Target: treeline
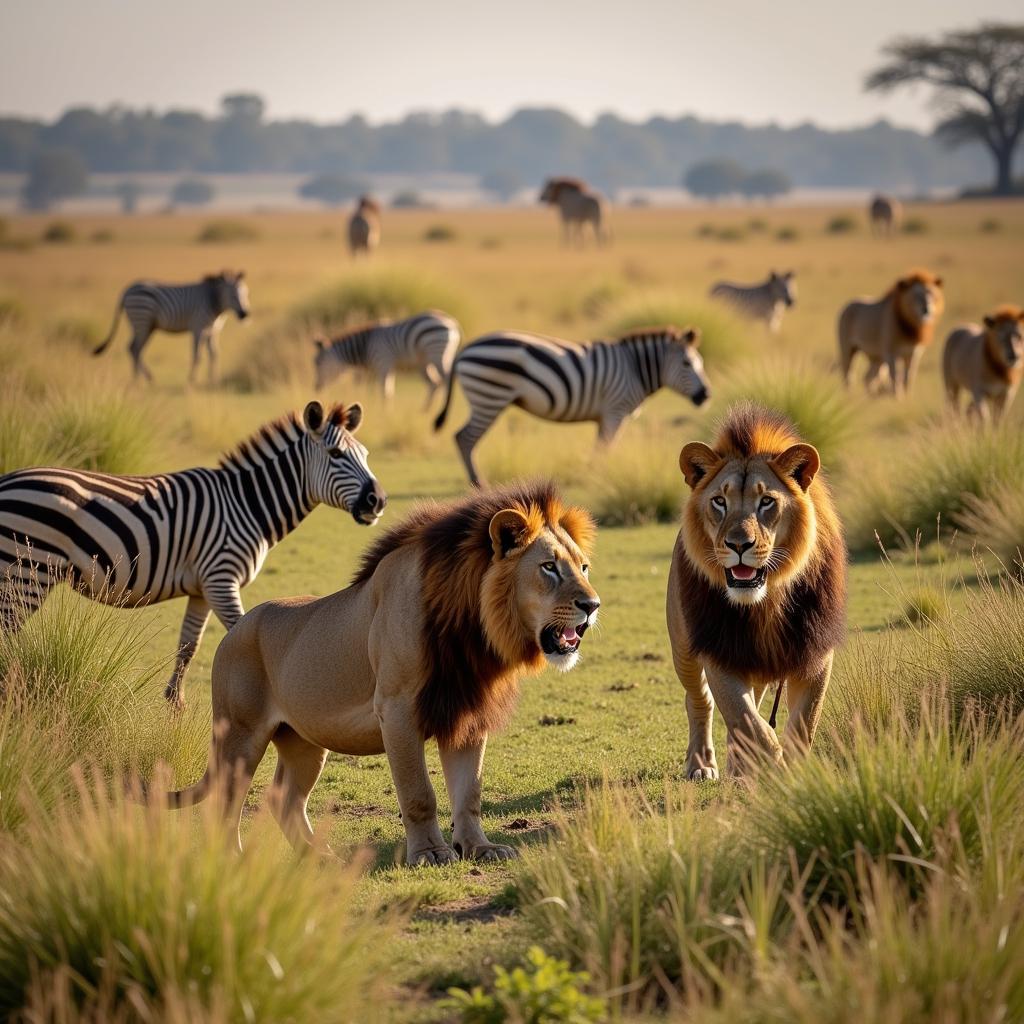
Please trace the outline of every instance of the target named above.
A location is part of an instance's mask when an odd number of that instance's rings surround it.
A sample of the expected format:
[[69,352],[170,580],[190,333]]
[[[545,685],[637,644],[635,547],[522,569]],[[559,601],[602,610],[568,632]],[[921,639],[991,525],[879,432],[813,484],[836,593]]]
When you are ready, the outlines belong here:
[[40,153],[53,149],[77,152],[90,172],[331,172],[349,174],[459,172],[503,177],[530,186],[549,173],[577,174],[608,190],[626,186],[677,186],[686,170],[704,159],[727,159],[750,168],[770,167],[782,172],[797,186],[926,188],[984,182],[990,175],[989,162],[979,147],[946,150],[932,137],[884,123],[833,132],[809,124],[791,128],[709,122],[693,117],[655,117],[638,124],[607,113],[588,126],[558,109],[523,108],[497,124],[465,111],[410,115],[397,122],[372,125],[359,115],[328,125],[296,120],[266,120],[264,101],[252,94],[225,96],[217,118],[186,110],[70,109],[52,123],[11,117],[0,118],[0,172],[26,172]]

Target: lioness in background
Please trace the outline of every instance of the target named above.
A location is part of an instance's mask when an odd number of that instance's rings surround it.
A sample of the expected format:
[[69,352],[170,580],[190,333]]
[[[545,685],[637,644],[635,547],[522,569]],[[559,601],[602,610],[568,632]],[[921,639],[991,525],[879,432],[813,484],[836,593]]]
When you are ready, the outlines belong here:
[[962,389],[967,391],[971,399],[967,406],[968,416],[985,420],[991,416],[997,422],[1012,403],[1024,373],[1024,309],[1006,304],[984,318],[984,327],[973,324],[964,325],[951,332],[946,341],[943,356],[943,373],[946,392],[953,409],[959,412],[959,396]]
[[[245,615],[220,643],[212,670],[214,736],[207,772],[195,787],[168,795],[172,808],[204,800],[215,780],[222,780],[235,816],[270,742],[279,752],[272,805],[285,834],[296,844],[313,840],[305,806],[330,750],[351,755],[387,754],[406,831],[408,864],[438,864],[462,858],[506,859],[513,849],[489,842],[480,825],[481,773],[487,734],[504,723],[514,707],[520,677],[550,663],[564,671],[575,665],[583,633],[596,621],[599,599],[588,581],[588,553],[596,531],[591,516],[580,508],[565,506],[550,484],[481,492],[449,506],[424,505],[371,547],[349,588],[324,598],[300,597],[266,602]],[[436,738],[455,820],[451,847],[441,833],[424,754],[425,740]]]
[[719,777],[712,735],[713,710],[717,703],[727,726],[729,774],[741,774],[744,762],[741,751],[781,762],[784,754],[774,731],[758,714],[766,688],[786,683],[789,718],[784,738],[790,747],[805,748],[812,742],[830,677],[834,649],[845,636],[846,548],[828,487],[818,474],[821,462],[815,448],[801,441],[786,418],[751,403],[731,409],[712,448],[697,441],[684,446],[679,465],[692,492],[684,507],[682,526],[673,552],[667,598],[667,620],[676,671],[685,688],[689,731],[686,772],[693,781]]
[[926,270],[917,270],[902,278],[879,300],[862,299],[851,301],[841,312],[838,327],[841,372],[845,384],[849,384],[850,367],[855,353],[862,352],[870,362],[864,380],[865,388],[871,393],[883,367],[887,368],[891,391],[894,396],[908,392],[924,349],[932,340],[936,321],[944,309],[943,281]]

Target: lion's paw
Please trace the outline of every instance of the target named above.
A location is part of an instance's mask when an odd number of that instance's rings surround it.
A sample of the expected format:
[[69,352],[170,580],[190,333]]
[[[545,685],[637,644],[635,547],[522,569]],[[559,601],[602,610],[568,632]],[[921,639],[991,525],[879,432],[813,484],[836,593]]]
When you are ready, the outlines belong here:
[[448,845],[432,847],[415,851],[409,850],[408,862],[415,866],[436,866],[456,862],[459,858],[455,850]]
[[510,860],[518,857],[515,849],[506,845],[486,843],[480,843],[464,848],[461,843],[455,843],[456,847],[463,859],[480,861],[493,862]]

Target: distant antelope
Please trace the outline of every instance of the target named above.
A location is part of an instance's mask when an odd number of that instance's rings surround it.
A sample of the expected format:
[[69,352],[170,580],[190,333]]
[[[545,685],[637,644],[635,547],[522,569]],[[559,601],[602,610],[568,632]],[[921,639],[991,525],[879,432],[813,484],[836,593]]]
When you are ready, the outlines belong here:
[[772,270],[767,280],[757,285],[739,285],[727,282],[718,282],[710,290],[711,296],[723,300],[741,314],[755,320],[763,321],[771,333],[778,333],[785,310],[792,307],[796,301],[795,272],[790,271],[780,274]]
[[93,355],[99,355],[107,349],[115,336],[121,312],[125,313],[133,331],[129,348],[135,376],[142,376],[151,382],[152,376],[142,360],[142,352],[155,330],[177,333],[191,332],[193,337],[193,353],[189,380],[194,383],[202,347],[207,350],[209,379],[215,378],[218,334],[227,313],[233,311],[241,321],[249,315],[249,295],[243,271],[233,272],[224,271],[217,275],[204,277],[198,284],[171,285],[145,281],[134,282],[123,292],[118,302],[110,332],[106,339],[94,349]]
[[572,239],[575,231],[575,238],[582,245],[584,238],[584,225],[591,224],[595,239],[600,245],[607,237],[603,223],[605,216],[605,201],[598,193],[591,191],[585,183],[579,179],[566,177],[548,179],[539,197],[540,202],[558,207],[563,227],[563,240],[567,245]]
[[878,194],[873,197],[869,210],[872,233],[878,235],[891,236],[899,227],[902,216],[902,205],[896,198],[886,195]]
[[363,195],[359,200],[357,207],[350,219],[348,227],[350,251],[354,259],[362,252],[368,256],[378,246],[380,239],[380,205],[368,195]]

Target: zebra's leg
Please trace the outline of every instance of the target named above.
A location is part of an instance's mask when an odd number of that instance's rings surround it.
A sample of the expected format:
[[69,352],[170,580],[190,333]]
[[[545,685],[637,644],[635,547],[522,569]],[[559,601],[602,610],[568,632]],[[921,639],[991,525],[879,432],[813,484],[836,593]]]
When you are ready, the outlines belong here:
[[443,374],[435,364],[427,363],[422,367],[422,374],[427,384],[428,391],[424,406],[424,411],[428,411],[432,403],[436,393],[443,381]]
[[311,845],[314,840],[314,833],[307,815],[308,798],[320,776],[327,757],[327,750],[307,741],[285,724],[277,729],[272,739],[279,755],[270,801],[271,808],[289,842],[296,848]]
[[140,330],[133,325],[133,335],[129,347],[129,352],[133,362],[133,370],[135,378],[144,377],[148,383],[153,381],[152,374],[142,361],[142,352],[148,342],[151,335],[151,330]]
[[611,445],[618,433],[625,417],[619,413],[606,414],[599,422],[597,443],[599,447],[607,447]]
[[477,471],[473,454],[474,449],[496,418],[496,414],[473,408],[470,419],[455,435],[455,442],[462,458],[471,483],[475,486],[481,486],[482,481]]
[[389,369],[382,374],[381,381],[382,394],[385,400],[390,402],[394,398],[395,384],[395,370]]
[[185,675],[202,639],[209,617],[211,609],[207,601],[202,596],[189,596],[180,636],[174,671],[165,689],[165,698],[176,707],[183,708],[185,704],[183,683]]
[[205,340],[205,345],[207,353],[208,371],[208,384],[212,386],[216,384],[218,379],[217,374],[217,369],[219,350],[219,339],[216,331],[212,330],[207,333]]
[[203,583],[203,593],[206,600],[226,630],[230,630],[244,613],[237,581],[231,578],[224,578]]
[[206,332],[202,330],[194,330],[192,336],[192,358],[188,381],[190,385],[194,385],[199,364],[201,351],[205,344]]
[[51,590],[64,578],[63,567],[19,561],[7,567],[0,579],[0,632],[17,633],[29,618],[39,610]]

